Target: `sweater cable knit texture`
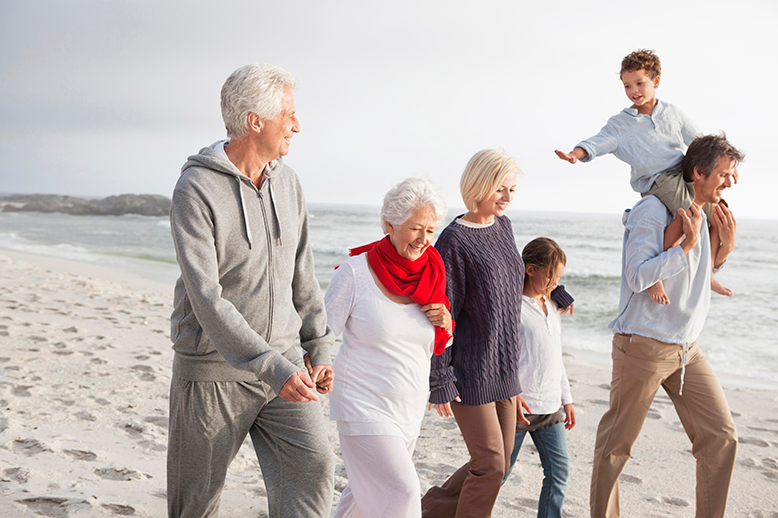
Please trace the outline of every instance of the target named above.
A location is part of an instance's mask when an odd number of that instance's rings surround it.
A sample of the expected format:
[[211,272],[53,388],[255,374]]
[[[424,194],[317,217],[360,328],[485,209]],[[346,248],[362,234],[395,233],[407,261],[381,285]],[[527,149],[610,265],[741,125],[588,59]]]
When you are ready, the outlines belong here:
[[490,227],[470,228],[453,221],[442,232],[435,246],[445,262],[447,279],[447,294],[451,304],[451,313],[456,323],[453,345],[431,360],[430,389],[430,403],[441,404],[453,401],[458,395],[464,405],[481,405],[509,398],[519,394],[519,352],[520,316],[524,276],[524,265],[516,245],[510,220],[502,215]]

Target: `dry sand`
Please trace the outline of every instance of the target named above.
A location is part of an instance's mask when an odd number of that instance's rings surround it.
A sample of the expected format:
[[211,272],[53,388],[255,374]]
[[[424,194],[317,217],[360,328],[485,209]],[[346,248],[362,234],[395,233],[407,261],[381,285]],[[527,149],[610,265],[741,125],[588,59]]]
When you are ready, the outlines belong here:
[[[168,324],[173,289],[117,271],[59,260],[0,251],[0,516],[83,517],[121,515],[165,517],[165,455],[167,436],[168,387],[172,360]],[[694,517],[695,464],[687,439],[668,397],[658,394],[622,479],[622,511],[625,516]],[[778,518],[778,395],[777,391],[725,386],[741,442],[729,499],[728,516]],[[609,368],[566,355],[565,360],[576,403],[578,426],[568,434],[572,468],[564,516],[588,517],[588,490],[595,429],[608,401]],[[453,420],[427,413],[415,458],[423,489],[441,482],[467,459],[466,450]],[[266,517],[266,497],[259,468],[248,441],[232,464],[223,496],[221,517]],[[499,517],[534,516],[542,477],[537,453],[528,438],[513,475],[503,488],[492,516]],[[346,481],[342,462],[337,462],[336,489],[342,489]],[[336,431],[331,422],[330,438],[334,451],[339,454]],[[327,413],[326,396],[321,403]]]

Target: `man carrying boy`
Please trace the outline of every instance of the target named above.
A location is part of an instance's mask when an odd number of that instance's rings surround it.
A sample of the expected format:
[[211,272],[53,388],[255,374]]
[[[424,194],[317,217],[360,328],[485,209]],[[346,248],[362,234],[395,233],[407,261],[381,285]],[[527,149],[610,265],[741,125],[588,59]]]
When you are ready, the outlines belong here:
[[[696,126],[675,105],[656,99],[656,90],[660,84],[661,66],[659,58],[650,50],[638,50],[625,57],[622,61],[620,75],[627,97],[634,104],[611,118],[598,134],[581,142],[569,154],[558,150],[556,154],[562,159],[572,163],[590,161],[599,156],[611,153],[631,166],[631,187],[644,196],[651,194],[656,195],[674,216],[678,208],[688,209],[694,196],[691,185],[684,181],[680,166],[686,148],[692,140],[701,134]],[[678,243],[682,235],[681,221],[676,219],[668,229],[665,242],[665,250]],[[654,301],[661,304],[670,303],[660,282],[647,291]],[[732,292],[711,278],[711,288],[719,294],[731,296]],[[718,243],[719,238],[715,226],[711,230],[711,242]],[[737,180],[737,170],[734,177],[735,184]]]
[[[620,517],[618,478],[628,460],[656,392],[661,385],[672,401],[692,445],[692,452],[697,461],[696,517],[723,517],[734,463],[737,444],[735,428],[724,393],[707,359],[700,350],[697,341],[709,309],[711,268],[720,269],[735,240],[736,222],[724,204],[715,205],[713,216],[720,230],[722,247],[712,258],[705,216],[700,207],[705,203],[719,203],[723,189],[731,186],[735,168],[744,156],[722,136],[711,135],[695,139],[688,148],[682,167],[685,180],[693,183],[695,196],[689,211],[678,211],[685,236],[681,243],[665,251],[663,246],[664,230],[673,217],[653,194],[642,198],[625,216],[621,289],[618,317],[608,325],[614,333],[612,354],[613,366],[609,408],[601,419],[597,433],[592,476],[590,505],[592,518]],[[647,287],[663,279],[671,305],[656,305],[646,292]]]

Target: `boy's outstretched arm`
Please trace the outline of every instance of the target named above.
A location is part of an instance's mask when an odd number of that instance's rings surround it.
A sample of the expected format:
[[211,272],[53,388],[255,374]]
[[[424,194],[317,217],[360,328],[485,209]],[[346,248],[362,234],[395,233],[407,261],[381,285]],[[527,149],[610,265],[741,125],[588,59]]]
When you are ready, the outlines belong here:
[[576,147],[569,153],[565,153],[559,150],[555,150],[556,155],[561,159],[567,161],[572,164],[576,163],[580,159],[586,157],[588,153],[584,149],[580,147]]

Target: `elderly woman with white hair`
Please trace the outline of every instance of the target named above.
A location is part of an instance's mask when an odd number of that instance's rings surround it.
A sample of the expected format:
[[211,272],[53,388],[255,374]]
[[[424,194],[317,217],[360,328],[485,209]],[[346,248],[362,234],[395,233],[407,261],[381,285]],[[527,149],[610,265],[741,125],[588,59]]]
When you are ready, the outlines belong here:
[[325,294],[329,326],[337,334],[343,333],[343,342],[334,363],[335,379],[330,399],[330,419],[337,421],[342,453],[349,481],[343,492],[335,517],[375,517],[408,518],[421,516],[420,483],[411,457],[419,434],[429,388],[430,357],[435,353],[440,354],[451,340],[452,323],[445,291],[445,270],[441,257],[431,245],[436,228],[446,213],[445,204],[429,181],[409,177],[385,195],[381,215],[382,227],[387,235],[379,241],[351,250],[351,257],[341,264],[332,279]]

